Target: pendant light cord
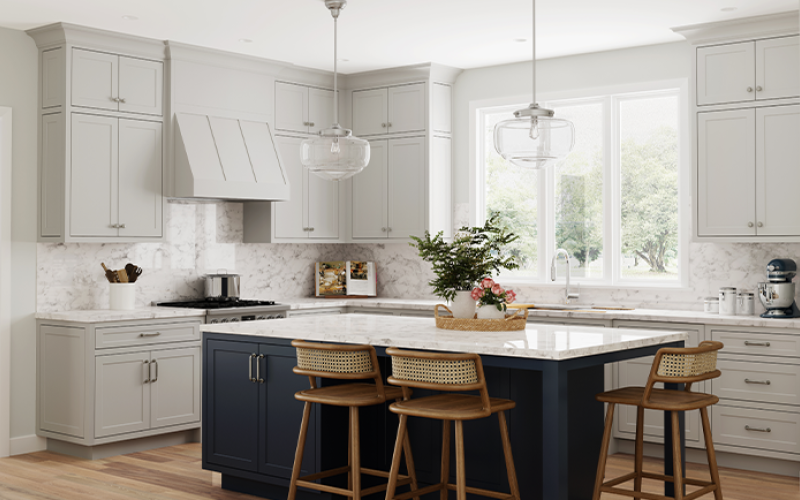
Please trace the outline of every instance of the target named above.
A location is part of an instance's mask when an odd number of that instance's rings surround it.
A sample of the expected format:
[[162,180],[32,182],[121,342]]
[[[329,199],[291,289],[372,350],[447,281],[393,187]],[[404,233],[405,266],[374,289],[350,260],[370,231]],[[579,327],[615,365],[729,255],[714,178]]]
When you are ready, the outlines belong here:
[[334,97],[334,123],[338,125],[339,122],[338,117],[338,89],[337,85],[338,69],[338,17],[334,17]]
[[536,15],[535,0],[532,0],[532,100],[533,100],[532,104],[536,104]]

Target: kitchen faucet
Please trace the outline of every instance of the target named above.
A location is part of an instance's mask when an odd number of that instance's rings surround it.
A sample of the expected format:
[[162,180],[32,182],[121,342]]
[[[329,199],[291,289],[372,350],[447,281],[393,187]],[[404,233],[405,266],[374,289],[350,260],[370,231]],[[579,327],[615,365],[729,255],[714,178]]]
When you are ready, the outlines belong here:
[[563,253],[566,264],[566,277],[565,300],[565,304],[569,304],[569,299],[579,299],[579,293],[570,293],[569,286],[570,288],[570,277],[569,254],[565,249],[559,248],[556,251],[553,257],[551,265],[551,281],[556,281],[557,277],[556,267],[556,263],[559,255]]

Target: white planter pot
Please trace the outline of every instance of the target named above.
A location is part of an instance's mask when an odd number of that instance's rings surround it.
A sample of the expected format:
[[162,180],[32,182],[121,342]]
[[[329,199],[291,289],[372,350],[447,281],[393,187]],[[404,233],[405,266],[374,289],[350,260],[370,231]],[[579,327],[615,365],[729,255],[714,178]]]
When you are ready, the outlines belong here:
[[476,301],[471,298],[471,291],[457,291],[454,300],[450,303],[449,307],[453,314],[454,318],[470,319],[474,317],[476,308]]
[[491,305],[485,305],[479,307],[477,311],[477,317],[480,319],[505,319],[505,311],[499,310],[495,306]]

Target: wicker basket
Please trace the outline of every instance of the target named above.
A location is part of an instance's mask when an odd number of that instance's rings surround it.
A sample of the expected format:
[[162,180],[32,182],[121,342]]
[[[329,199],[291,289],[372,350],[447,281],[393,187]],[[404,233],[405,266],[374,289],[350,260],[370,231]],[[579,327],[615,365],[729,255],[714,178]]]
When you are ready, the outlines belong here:
[[[528,310],[517,309],[513,314],[508,314],[505,319],[477,319],[477,315],[473,318],[455,318],[451,316],[439,316],[440,307],[444,309],[452,315],[452,311],[443,304],[437,304],[435,307],[435,313],[436,327],[441,329],[484,332],[499,331],[517,331],[524,330],[527,324]],[[522,316],[519,312],[523,312]]]

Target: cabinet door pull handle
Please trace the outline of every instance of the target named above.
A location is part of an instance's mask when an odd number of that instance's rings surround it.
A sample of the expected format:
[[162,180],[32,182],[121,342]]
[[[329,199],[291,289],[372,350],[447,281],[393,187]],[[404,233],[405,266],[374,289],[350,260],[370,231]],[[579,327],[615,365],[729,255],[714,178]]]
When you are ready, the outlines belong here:
[[253,376],[253,359],[258,355],[254,353],[249,356],[248,361],[248,365],[249,381],[251,382],[255,382],[255,378]]
[[752,92],[753,90],[753,88],[751,87],[747,87],[747,92]]
[[392,123],[390,122],[388,123],[387,124],[388,127],[392,127]]
[[763,227],[763,222],[758,222],[757,225],[758,228]]
[[116,97],[110,97],[110,99],[111,101],[119,103],[120,101],[120,99]]
[[311,227],[310,226],[309,231],[313,231],[312,232],[316,229],[312,227]]
[[748,425],[745,425],[745,429],[749,431],[764,432],[769,433],[771,432],[771,428],[767,427],[766,428],[752,427]]
[[119,224],[112,224],[108,227],[113,228],[119,228]]
[[754,225],[754,223],[752,222],[748,222],[748,227],[752,228]]
[[745,341],[743,345],[747,346],[770,347],[770,342],[763,342]]
[[157,360],[153,360],[152,362],[151,360],[151,368],[154,364],[155,366],[155,377],[151,378],[151,383],[157,382],[158,380],[158,365]]
[[160,336],[161,334],[161,332],[144,332],[139,335],[142,337],[153,337]]
[[387,124],[385,123],[383,123],[381,124],[382,128],[386,128],[387,126]]
[[266,357],[264,356],[266,355],[261,354],[257,357],[256,362],[256,378],[258,382],[263,384],[266,380],[261,377],[260,371],[261,359]]
[[120,224],[117,226],[121,229],[122,229],[126,228],[126,224]]
[[126,100],[124,98],[120,98],[117,100],[121,103],[126,103]]
[[144,367],[147,371],[147,375],[144,381],[142,382],[146,384],[150,382],[150,369],[149,365],[150,361],[148,360],[143,360],[143,365]]
[[772,385],[770,380],[756,380],[744,379],[745,383],[748,384],[768,385]]
[[315,125],[315,123],[314,122],[310,122],[309,125],[310,127],[314,127]]
[[382,232],[387,232],[387,228],[385,227],[383,227],[381,228]]
[[763,91],[763,90],[762,86],[757,86],[756,89],[756,91],[761,92],[759,91]]
[[392,232],[392,228],[390,227],[386,228],[388,229],[388,232]]

